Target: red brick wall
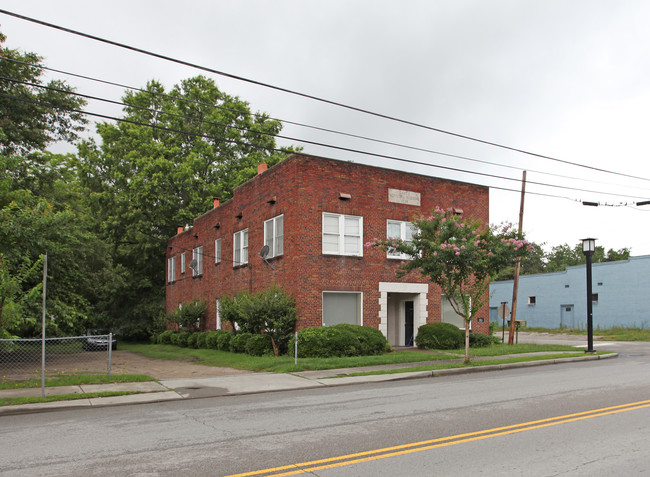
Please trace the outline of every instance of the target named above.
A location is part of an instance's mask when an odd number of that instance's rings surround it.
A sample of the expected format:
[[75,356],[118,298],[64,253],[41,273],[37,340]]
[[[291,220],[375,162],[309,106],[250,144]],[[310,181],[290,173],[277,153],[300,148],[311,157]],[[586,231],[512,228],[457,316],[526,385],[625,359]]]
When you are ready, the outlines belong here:
[[[197,218],[192,228],[168,240],[168,257],[177,256],[185,250],[189,265],[193,247],[204,246],[203,276],[192,278],[190,268],[181,276],[179,258],[177,262],[176,282],[167,286],[166,304],[168,312],[192,298],[205,299],[208,305],[204,329],[215,329],[215,299],[243,291],[257,292],[277,283],[295,297],[299,317],[298,328],[322,325],[322,291],[363,291],[363,324],[377,327],[379,323],[379,282],[429,283],[415,272],[399,279],[395,276],[400,261],[387,259],[384,250],[363,247],[363,257],[322,255],[322,212],[363,216],[363,242],[386,236],[386,219],[409,221],[416,215],[428,215],[437,206],[463,209],[463,214],[488,223],[489,190],[485,187],[393,170],[327,159],[294,155],[234,190],[233,199]],[[257,255],[264,244],[263,221],[284,213],[284,255],[269,261],[275,266],[273,270]],[[249,265],[233,268],[233,233],[245,228],[249,230]],[[421,193],[421,206],[399,204],[388,201],[388,188]],[[440,321],[440,290],[431,284],[428,296],[428,321]],[[476,316],[485,320],[472,324],[473,331],[488,332],[488,305]],[[222,239],[222,263],[214,265],[214,241],[217,237]],[[350,194],[350,200],[340,200],[339,193]]]

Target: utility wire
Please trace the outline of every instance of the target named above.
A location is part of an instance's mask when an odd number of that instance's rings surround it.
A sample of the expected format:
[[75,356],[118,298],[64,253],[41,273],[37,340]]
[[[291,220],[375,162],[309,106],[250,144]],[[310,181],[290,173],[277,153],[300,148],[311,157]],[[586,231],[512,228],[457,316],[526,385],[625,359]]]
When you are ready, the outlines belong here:
[[[520,167],[504,164],[423,148],[388,141],[305,124],[282,119],[269,116],[269,119],[279,121],[285,124],[289,124],[335,134],[408,149],[433,154],[510,169],[514,169],[520,172],[524,170]],[[240,114],[257,115],[249,112],[244,112],[223,106],[175,96],[169,94],[143,89],[64,71],[8,58],[0,58],[9,61],[29,66],[33,66],[59,73],[88,80],[102,83],[144,93],[173,99],[179,101],[215,108]],[[640,187],[618,184],[614,184],[610,182],[594,180],[530,169],[525,169],[529,172],[566,179],[631,188],[646,191],[648,190]],[[66,91],[67,93],[77,95],[89,99],[111,103],[137,109],[137,106],[93,96],[83,95],[79,93]],[[278,134],[274,137],[301,142],[309,142]],[[52,89],[43,85],[23,82],[21,83],[43,88]],[[10,81],[20,82],[9,78],[0,77],[0,79],[6,79]],[[226,127],[235,127],[225,124],[220,124]],[[173,114],[158,110],[160,112],[171,115]],[[315,145],[322,145],[319,143],[311,143]]]
[[308,94],[229,73],[176,58],[82,32],[5,10],[0,8],[0,13],[68,33],[104,43],[138,53],[218,75],[300,97],[384,119],[447,135],[515,152],[560,163],[567,164],[587,169],[650,182],[650,179],[572,162],[510,146],[425,125],[408,120],[395,117]]
[[[291,153],[288,149],[274,148],[266,146],[261,146],[232,139],[192,132],[156,125],[141,122],[67,107],[63,107],[49,103],[41,102],[4,94],[0,94],[1,97],[64,110],[79,113],[113,121],[122,122],[155,129],[222,142],[227,142],[247,147],[282,153]],[[357,154],[424,166],[456,172],[471,174],[496,179],[512,181],[519,183],[519,179],[447,166],[437,165],[414,160],[338,146],[297,139],[297,141]],[[624,197],[626,195],[558,185],[532,181],[527,183],[546,187],[620,197]],[[510,189],[486,185],[484,187],[506,190]],[[573,200],[567,197],[561,197],[570,200]]]

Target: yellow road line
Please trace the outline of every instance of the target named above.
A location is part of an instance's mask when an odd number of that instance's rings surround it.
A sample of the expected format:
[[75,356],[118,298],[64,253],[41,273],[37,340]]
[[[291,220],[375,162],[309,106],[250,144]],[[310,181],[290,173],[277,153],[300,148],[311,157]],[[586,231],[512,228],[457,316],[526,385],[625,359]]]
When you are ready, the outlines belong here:
[[[231,475],[226,477],[246,477],[266,474],[275,477],[294,475],[319,470],[337,467],[402,455],[463,443],[527,431],[572,422],[643,408],[650,407],[650,400],[642,401],[587,411],[506,426],[429,440],[340,456],[271,468]],[[275,474],[285,470],[292,470],[289,472]]]

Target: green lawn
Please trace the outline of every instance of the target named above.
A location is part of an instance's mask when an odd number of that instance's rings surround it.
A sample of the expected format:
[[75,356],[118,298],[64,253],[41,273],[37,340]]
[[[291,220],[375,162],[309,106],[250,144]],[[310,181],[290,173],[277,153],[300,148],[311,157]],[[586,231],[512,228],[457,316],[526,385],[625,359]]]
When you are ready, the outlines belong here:
[[[618,341],[650,341],[650,329],[614,327],[609,329],[600,329],[596,328],[593,334],[607,340]],[[542,332],[554,334],[566,334],[587,335],[587,331],[583,329],[565,329],[527,328],[519,331],[534,332]]]
[[[139,353],[152,358],[182,361],[211,366],[235,368],[261,372],[262,371],[283,373],[310,370],[318,370],[405,363],[446,360],[460,358],[464,355],[464,349],[441,352],[400,351],[377,356],[368,356],[337,358],[298,358],[298,365],[294,364],[294,358],[290,356],[269,356],[255,357],[244,354],[213,350],[183,348],[172,345],[122,343],[120,349]],[[572,346],[519,344],[511,346],[505,345],[494,345],[488,348],[472,348],[471,356],[494,356],[545,351],[577,351]]]

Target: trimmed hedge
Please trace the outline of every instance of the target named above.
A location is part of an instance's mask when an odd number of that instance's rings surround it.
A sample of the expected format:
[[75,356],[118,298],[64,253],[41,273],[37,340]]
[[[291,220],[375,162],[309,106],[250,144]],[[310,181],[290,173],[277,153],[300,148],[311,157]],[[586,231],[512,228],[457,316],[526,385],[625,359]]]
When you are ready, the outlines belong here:
[[217,337],[217,349],[224,351],[230,351],[230,345],[232,338],[235,335],[231,332],[223,330],[219,330],[224,332],[220,333]]
[[417,347],[423,349],[456,349],[464,347],[464,341],[465,337],[464,332],[454,325],[449,323],[435,322],[437,323],[430,323],[420,326],[415,340]]
[[172,344],[172,336],[177,332],[173,330],[166,330],[158,335],[158,341],[156,341],[160,344]]
[[[312,327],[298,331],[298,357],[318,357],[318,358],[374,355],[383,354],[388,348],[388,344],[384,336],[379,330],[369,327],[345,324],[341,324],[328,327]],[[294,342],[292,338],[289,348],[293,350]]]
[[501,343],[501,339],[495,336],[488,335],[480,333],[470,333],[469,337],[470,347],[476,347],[474,348],[483,347],[488,347],[492,345]]
[[245,351],[248,355],[255,356],[262,356],[266,354],[273,354],[273,348],[271,338],[271,336],[267,334],[254,334],[247,340],[246,344]]
[[253,335],[252,333],[236,333],[230,341],[230,351],[238,353],[246,353],[246,345],[248,341]]

